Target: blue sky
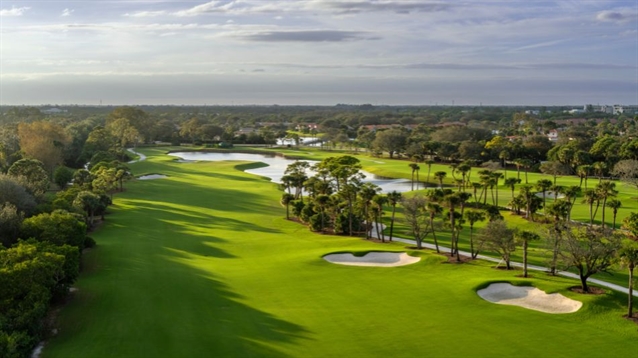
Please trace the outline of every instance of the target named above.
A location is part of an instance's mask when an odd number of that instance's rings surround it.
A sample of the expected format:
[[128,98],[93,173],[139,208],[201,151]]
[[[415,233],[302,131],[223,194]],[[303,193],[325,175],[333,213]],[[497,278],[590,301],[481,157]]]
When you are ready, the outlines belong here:
[[50,1],[0,1],[0,104],[100,104],[172,104],[311,104],[332,105],[338,103],[407,104],[529,105],[638,104],[638,1],[453,1],[329,0],[281,1],[253,0],[215,1]]

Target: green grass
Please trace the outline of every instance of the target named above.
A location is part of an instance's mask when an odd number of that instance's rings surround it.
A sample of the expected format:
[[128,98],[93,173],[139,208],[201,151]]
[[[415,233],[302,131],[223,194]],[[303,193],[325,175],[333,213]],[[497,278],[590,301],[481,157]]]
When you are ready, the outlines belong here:
[[[493,264],[477,261],[461,265],[443,263],[444,259],[428,251],[408,251],[423,258],[418,264],[393,268],[376,268],[333,265],[320,258],[331,252],[402,251],[404,244],[376,244],[357,238],[312,234],[306,227],[283,219],[285,209],[278,204],[280,194],[274,184],[236,169],[240,162],[176,163],[160,149],[143,149],[149,160],[131,165],[136,175],[159,172],[170,176],[165,179],[130,182],[122,194],[117,194],[106,224],[92,235],[99,244],[84,256],[84,271],[76,285],[79,290],[59,315],[59,334],[48,342],[42,357],[277,357],[480,356],[562,357],[633,356],[638,348],[637,325],[622,318],[626,295],[609,291],[603,295],[578,295],[568,290],[577,281],[540,275],[524,280],[515,273],[492,269]],[[475,291],[493,281],[533,285],[549,292],[558,292],[584,302],[583,309],[574,314],[552,315],[511,306],[494,305],[479,298]]]

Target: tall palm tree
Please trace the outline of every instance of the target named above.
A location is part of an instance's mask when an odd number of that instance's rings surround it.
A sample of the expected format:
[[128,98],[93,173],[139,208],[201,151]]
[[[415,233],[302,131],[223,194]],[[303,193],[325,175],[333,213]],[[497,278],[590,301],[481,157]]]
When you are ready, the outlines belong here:
[[321,214],[321,229],[322,233],[323,233],[325,225],[325,211],[327,206],[331,199],[330,195],[321,194],[317,196],[316,195],[315,201],[316,205],[320,208]]
[[599,181],[599,184],[602,180],[602,177],[604,173],[607,168],[607,164],[604,162],[595,162],[592,166],[595,172],[598,177]]
[[493,172],[492,175],[494,186],[496,188],[494,201],[494,205],[498,207],[498,201],[499,203],[498,196],[498,186],[499,180],[502,176],[503,178],[503,173],[499,172]]
[[527,230],[515,230],[515,236],[523,245],[523,264],[524,272],[523,277],[527,278],[528,276],[527,264],[528,250],[528,246],[530,241],[535,241],[540,239],[540,237],[537,233]]
[[426,205],[426,210],[428,211],[430,228],[433,235],[434,242],[437,253],[439,253],[440,252],[434,226],[434,219],[438,216],[443,212],[443,208],[438,203],[432,202],[428,202]]
[[622,243],[621,249],[619,251],[619,255],[621,262],[623,266],[627,267],[629,272],[628,295],[628,317],[633,317],[633,293],[634,271],[635,267],[638,266],[638,241],[633,240],[629,239],[625,239]]
[[517,178],[520,179],[520,169],[523,165],[523,159],[519,158],[518,158],[514,160],[514,164],[516,165],[517,171]]
[[589,205],[590,222],[590,225],[593,225],[593,222],[595,214],[593,210],[593,204],[599,201],[599,197],[597,191],[596,191],[592,189],[589,189],[584,192],[584,198],[583,203],[585,203]]
[[429,182],[431,167],[434,162],[431,160],[426,160],[424,163],[426,164],[428,169],[426,183],[426,187],[430,186],[429,185]]
[[506,150],[502,150],[499,154],[499,159],[501,160],[501,164],[504,169],[504,178],[507,178],[507,160],[510,159],[510,153]]
[[553,185],[552,181],[547,179],[542,179],[538,180],[536,185],[536,189],[542,192],[543,200],[543,211],[545,214],[546,200],[546,193],[549,188]]
[[580,186],[571,186],[564,189],[565,198],[570,204],[568,218],[569,220],[571,217],[571,212],[574,205],[577,197],[581,194],[582,191]]
[[[481,183],[476,182],[472,182],[471,184],[473,191],[473,195],[475,199],[475,202],[477,205],[480,198],[481,197],[477,196],[477,192],[480,188],[481,190],[483,186]],[[476,204],[475,206],[477,206]]]
[[443,179],[447,176],[447,173],[444,171],[438,171],[434,173],[435,178],[439,181],[439,188],[442,188],[443,183]]
[[616,230],[616,221],[618,209],[622,207],[622,204],[620,200],[616,199],[609,199],[611,200],[607,201],[606,206],[611,209],[612,209],[613,215],[613,220],[612,229]]
[[460,261],[460,257],[458,257],[458,248],[456,247],[457,239],[456,218],[455,207],[460,204],[461,200],[458,195],[454,194],[450,194],[445,196],[444,201],[448,204],[449,208],[449,216],[451,231],[451,255],[455,253],[457,254],[457,260]]
[[577,174],[580,179],[579,187],[583,188],[582,187],[583,181],[584,179],[585,186],[585,190],[587,190],[587,180],[591,169],[591,165],[579,165],[576,170]]
[[[526,211],[526,218],[530,220],[531,210],[531,204],[532,196],[535,194],[531,191],[533,187],[527,184],[524,184],[526,185],[522,185],[519,189],[521,194],[525,199]],[[533,220],[533,216],[531,216],[532,222]]]
[[474,260],[476,258],[479,252],[479,249],[475,250],[474,251],[473,234],[473,228],[475,223],[480,221],[484,221],[486,218],[485,212],[483,211],[469,210],[465,212],[465,219],[469,222],[470,228],[470,248],[471,256]]
[[281,204],[285,206],[286,208],[286,220],[289,220],[289,204],[294,200],[294,196],[293,195],[288,193],[284,193],[282,196],[281,200]]
[[505,186],[508,186],[511,190],[511,192],[512,200],[515,196],[514,192],[516,184],[518,184],[522,181],[518,178],[515,178],[511,177],[510,178],[506,178],[504,181]]
[[414,188],[414,184],[415,172],[417,170],[418,164],[414,163],[410,163],[409,166],[411,169],[411,189],[413,192]]
[[372,200],[379,190],[378,186],[370,183],[364,183],[361,187],[358,193],[361,199],[363,205],[364,213],[363,213],[366,220],[366,239],[370,239],[370,233],[372,228],[372,224],[370,221],[370,217],[369,212]]
[[550,265],[550,273],[555,276],[557,265],[559,252],[563,229],[565,225],[566,220],[569,213],[570,205],[567,201],[561,200],[551,204],[546,210],[548,215],[554,216],[554,221],[553,232],[554,232],[552,244],[552,257]]
[[419,190],[419,176],[420,166],[417,165],[416,168],[416,190]]
[[532,162],[531,160],[527,159],[523,159],[522,162],[522,164],[525,170],[525,184],[528,184],[528,171],[531,167],[533,163]]
[[375,195],[372,200],[373,205],[372,206],[372,211],[374,215],[375,221],[375,227],[378,235],[382,242],[385,242],[385,239],[383,233],[382,225],[383,207],[388,201],[387,197],[382,195]]
[[606,209],[605,211],[607,201],[609,197],[614,197],[619,193],[615,189],[616,183],[609,181],[603,181],[596,186],[596,191],[598,192],[599,196],[602,200],[602,227],[604,230],[605,224],[605,215]]
[[460,173],[461,171],[462,179],[462,189],[465,190],[467,181],[466,181],[468,174],[471,170],[471,166],[470,165],[466,163],[463,163],[459,165],[457,169]]
[[564,187],[560,185],[553,184],[550,188],[554,195],[554,203],[558,198],[559,194],[563,194],[564,190]]
[[393,234],[393,230],[395,218],[396,206],[401,200],[402,196],[400,192],[395,191],[391,191],[393,192],[387,194],[388,203],[392,206],[392,213],[390,225],[390,234],[389,241],[392,241]]

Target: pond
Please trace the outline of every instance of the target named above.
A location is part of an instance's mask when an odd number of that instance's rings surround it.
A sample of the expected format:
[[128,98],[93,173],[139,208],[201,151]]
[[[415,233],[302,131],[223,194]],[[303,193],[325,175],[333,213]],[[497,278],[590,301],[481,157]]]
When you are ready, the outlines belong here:
[[[169,155],[178,157],[186,161],[237,161],[260,162],[267,164],[267,167],[246,170],[245,172],[269,178],[276,183],[281,183],[281,179],[288,165],[295,162],[297,160],[286,159],[279,156],[259,154],[239,153],[198,152],[174,152]],[[407,179],[396,179],[380,177],[364,171],[360,171],[367,177],[362,181],[372,183],[377,185],[381,188],[383,193],[388,193],[393,191],[404,192],[410,191],[411,187],[411,182]],[[307,161],[312,164],[314,161]]]

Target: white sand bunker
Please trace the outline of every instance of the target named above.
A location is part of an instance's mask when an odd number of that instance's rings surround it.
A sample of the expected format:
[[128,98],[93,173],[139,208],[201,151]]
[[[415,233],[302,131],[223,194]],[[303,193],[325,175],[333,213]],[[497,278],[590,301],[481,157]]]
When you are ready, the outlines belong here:
[[327,262],[344,265],[359,266],[395,267],[413,264],[420,261],[420,257],[414,257],[410,256],[406,253],[392,252],[370,252],[360,258],[350,253],[336,254],[330,254],[323,257]]
[[[552,191],[549,191],[545,192],[545,198],[550,199],[560,199],[565,198],[565,195],[560,193],[557,193]],[[535,195],[542,198],[543,197],[543,193],[541,192],[539,192]]]
[[197,161],[194,160],[180,159],[176,159],[178,160],[175,160],[175,162],[180,163],[193,163]]
[[167,178],[168,176],[160,174],[149,174],[151,175],[146,175],[138,177],[139,180],[150,180]]
[[582,307],[582,302],[571,299],[557,293],[548,294],[538,288],[527,286],[515,286],[508,283],[494,283],[483,289],[476,291],[480,297],[488,301],[499,304],[520,306],[526,308],[547,313],[557,314],[564,313],[572,313],[577,311]]

